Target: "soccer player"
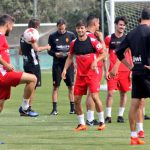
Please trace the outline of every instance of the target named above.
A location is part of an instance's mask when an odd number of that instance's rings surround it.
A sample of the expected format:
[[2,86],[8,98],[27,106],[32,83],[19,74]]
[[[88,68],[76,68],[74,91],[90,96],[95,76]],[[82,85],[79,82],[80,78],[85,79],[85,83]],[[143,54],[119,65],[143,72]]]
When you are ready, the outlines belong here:
[[[37,53],[38,52],[45,50],[50,50],[50,46],[49,45],[43,46],[42,47],[38,45],[37,41],[33,42],[34,43],[29,43],[25,42],[23,35],[22,35],[20,39],[20,47],[19,52],[23,57],[23,67],[25,72],[28,73],[34,74],[37,78],[37,82],[36,85],[35,89],[36,89],[36,87],[40,87],[41,85],[41,72],[40,68],[39,59]],[[39,115],[38,113],[33,111],[31,107],[35,91],[36,90],[34,90],[30,98],[29,103],[29,107],[28,109],[30,113],[27,114],[23,112],[21,107],[19,108],[20,116],[28,116],[35,117]],[[38,19],[34,19],[34,18],[30,20],[29,19],[28,28],[33,28],[38,29],[40,26],[40,21]]]
[[[105,48],[105,44],[104,42],[102,33],[99,30],[100,25],[99,18],[99,17],[93,14],[89,14],[86,20],[87,24],[87,35],[98,40],[102,45],[103,43],[103,47]],[[91,96],[90,97],[90,92],[89,94],[88,92],[86,101],[87,113],[87,117],[86,124],[90,126],[96,125],[100,124],[94,119],[94,114],[95,104]],[[103,65],[102,61],[99,61],[98,64],[98,68],[100,73],[99,74],[99,81],[101,84],[102,74],[102,65]],[[104,68],[106,72],[106,65],[105,60],[103,60],[104,62]]]
[[78,35],[77,39],[71,42],[70,47],[70,52],[65,64],[62,74],[62,78],[65,79],[67,70],[73,61],[74,54],[76,56],[77,70],[77,71],[74,90],[75,100],[75,106],[77,117],[78,115],[79,124],[75,130],[75,131],[86,130],[87,126],[85,125],[84,116],[82,109],[81,102],[82,96],[86,94],[87,93],[87,89],[89,89],[91,97],[95,103],[97,112],[98,112],[99,122],[98,130],[104,130],[105,128],[104,120],[104,116],[102,104],[99,98],[99,90],[100,86],[99,77],[99,72],[100,74],[98,67],[98,62],[102,60],[106,56],[105,52],[104,52],[101,44],[95,39],[88,36],[87,37],[86,30],[86,25],[83,21],[79,21],[76,25],[76,31]]
[[[127,22],[126,18],[124,16],[120,16],[115,18],[115,33],[111,34],[110,36],[106,36],[105,41],[106,47],[108,48],[109,58],[109,70],[105,74],[107,81],[107,85],[108,89],[107,89],[106,108],[106,116],[105,121],[106,123],[110,123],[112,122],[111,118],[111,114],[112,108],[113,98],[115,90],[119,90],[120,94],[120,105],[118,113],[117,122],[122,123],[124,122],[123,114],[125,109],[125,105],[127,100],[127,94],[126,94],[130,89],[130,70],[123,64],[118,60],[117,61],[117,57],[115,54],[115,50],[121,42],[125,37],[124,31],[126,26]],[[111,72],[114,68],[118,68],[118,72],[117,76],[113,77],[111,77]],[[128,51],[127,53],[126,51],[126,56],[130,64],[131,62],[132,64],[130,53],[130,51]]]
[[20,84],[26,84],[24,90],[23,99],[21,107],[22,107],[22,111],[27,114],[29,113],[28,109],[29,105],[29,100],[34,90],[37,80],[35,75],[29,74],[27,73],[14,71],[13,65],[10,63],[10,59],[9,48],[6,38],[9,34],[12,31],[15,20],[14,18],[9,15],[5,14],[5,15],[0,16],[0,113],[3,109],[5,100],[9,99],[10,97],[11,87],[14,86],[14,87]]
[[[57,110],[58,92],[61,81],[61,74],[62,72],[67,58],[70,45],[70,42],[75,39],[75,37],[74,33],[71,32],[66,30],[66,23],[64,19],[59,19],[57,23],[57,31],[53,33],[49,36],[48,42],[51,47],[51,52],[50,50],[49,55],[53,56],[53,62],[52,71],[53,83],[52,100],[53,108],[51,113],[49,114],[52,115],[56,115],[58,114]],[[74,114],[75,113],[74,104],[73,87],[74,89],[74,67],[72,63],[71,65],[67,71],[67,75],[65,80],[63,81],[65,82],[67,87],[68,87],[68,95],[70,102],[70,114]]]
[[[150,43],[150,15],[150,8],[145,8],[142,10],[141,17],[141,24],[140,24],[134,29],[127,34],[126,38],[125,38],[117,49],[116,53],[119,60],[123,63],[131,70],[132,70],[132,100],[129,112],[129,120],[131,132],[131,145],[133,145],[144,144],[145,142],[140,140],[138,137],[136,130],[136,118],[137,112],[139,109],[141,99],[150,97]],[[124,56],[124,53],[128,47],[129,49],[130,47],[133,60],[133,62],[134,66],[130,65],[126,60]]]

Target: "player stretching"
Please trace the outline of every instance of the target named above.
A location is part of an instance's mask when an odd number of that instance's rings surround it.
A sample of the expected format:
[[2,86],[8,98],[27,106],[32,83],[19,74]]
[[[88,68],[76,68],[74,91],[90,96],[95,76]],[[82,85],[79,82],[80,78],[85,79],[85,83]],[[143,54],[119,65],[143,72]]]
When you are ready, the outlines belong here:
[[[124,122],[123,114],[125,109],[125,105],[127,100],[127,94],[126,94],[130,89],[130,71],[125,65],[121,63],[121,65],[119,59],[117,62],[117,57],[115,54],[115,50],[121,42],[125,37],[124,32],[127,22],[126,18],[123,16],[119,17],[116,17],[115,20],[115,34],[114,32],[111,36],[107,36],[105,39],[105,42],[106,46],[109,50],[108,49],[109,56],[109,60],[110,64],[108,72],[105,73],[105,74],[107,81],[108,88],[106,102],[106,115],[105,122],[107,123],[111,123],[111,115],[113,99],[114,94],[115,90],[119,90],[120,94],[120,105],[118,115],[117,122],[122,123]],[[116,76],[112,78],[111,76],[111,72],[116,66],[118,69],[117,73],[118,72],[117,76]],[[130,51],[129,50],[126,54],[127,60],[128,58],[129,63],[132,63],[130,53]],[[118,66],[119,64],[119,68]]]
[[75,85],[74,89],[75,101],[75,107],[77,115],[79,120],[79,124],[75,130],[76,131],[85,130],[88,128],[85,124],[84,115],[82,109],[81,102],[82,96],[86,94],[87,93],[87,89],[89,89],[92,98],[95,103],[98,114],[99,119],[99,123],[98,130],[103,130],[105,127],[104,120],[104,116],[102,104],[99,98],[99,90],[100,86],[99,77],[99,71],[97,65],[98,61],[104,59],[106,55],[102,48],[102,46],[96,39],[88,37],[86,33],[86,26],[84,22],[83,21],[79,21],[76,25],[76,31],[78,35],[77,39],[71,42],[70,47],[70,52],[68,57],[66,61],[64,69],[62,73],[62,78],[66,79],[66,73],[68,68],[73,61],[73,56],[76,55],[77,71]]

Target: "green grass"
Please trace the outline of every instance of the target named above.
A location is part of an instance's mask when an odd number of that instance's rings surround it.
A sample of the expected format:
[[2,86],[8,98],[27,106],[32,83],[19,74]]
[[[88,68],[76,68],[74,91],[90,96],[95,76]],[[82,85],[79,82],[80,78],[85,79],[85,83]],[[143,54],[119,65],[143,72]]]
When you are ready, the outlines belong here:
[[[150,131],[149,127],[150,121],[144,121],[145,132],[145,136],[146,145],[142,146],[129,146],[129,138],[130,134],[128,120],[127,116],[130,102],[130,93],[128,96],[129,99],[127,105],[125,113],[125,123],[121,124],[116,123],[117,113],[118,112],[119,96],[117,92],[115,94],[115,98],[113,108],[113,115],[112,119],[113,123],[107,125],[106,130],[102,131],[97,131],[95,126],[93,127],[89,127],[87,131],[79,132],[74,132],[73,129],[77,126],[78,122],[76,115],[69,115],[69,103],[67,95],[67,89],[63,81],[60,88],[58,106],[59,116],[48,116],[52,108],[51,101],[52,81],[50,72],[44,72],[42,75],[43,83],[42,87],[37,89],[35,99],[33,103],[33,107],[40,113],[40,116],[36,118],[24,117],[19,117],[18,109],[21,103],[21,99],[22,95],[23,87],[22,85],[12,89],[12,96],[10,101],[7,101],[4,110],[0,116],[0,139],[6,143],[0,146],[0,150],[93,150],[142,150],[150,150]],[[105,103],[106,92],[101,92],[100,95],[104,105]],[[82,102],[83,102],[84,112],[85,110],[85,96]],[[150,114],[148,107],[146,110],[147,114]],[[97,118],[96,112],[95,117]]]

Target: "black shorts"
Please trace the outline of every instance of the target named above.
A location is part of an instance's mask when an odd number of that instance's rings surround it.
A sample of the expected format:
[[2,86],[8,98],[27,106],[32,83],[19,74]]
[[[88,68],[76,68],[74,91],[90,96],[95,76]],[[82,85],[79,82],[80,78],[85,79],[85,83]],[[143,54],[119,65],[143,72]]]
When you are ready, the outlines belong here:
[[[62,79],[61,76],[64,66],[64,64],[53,64],[52,70],[53,84],[55,86],[60,86],[61,80]],[[67,86],[73,86],[74,84],[74,68],[73,64],[71,64],[67,71],[66,75],[66,79],[63,81],[65,82]]]
[[40,87],[41,85],[41,74],[40,65],[38,64],[39,65],[35,65],[29,64],[31,65],[26,65],[24,66],[24,70],[26,73],[30,73],[35,75],[37,78],[37,82],[36,87]]
[[149,75],[147,74],[139,75],[133,74],[132,77],[132,98],[136,98],[140,99],[142,98],[146,98],[150,97],[150,73]]

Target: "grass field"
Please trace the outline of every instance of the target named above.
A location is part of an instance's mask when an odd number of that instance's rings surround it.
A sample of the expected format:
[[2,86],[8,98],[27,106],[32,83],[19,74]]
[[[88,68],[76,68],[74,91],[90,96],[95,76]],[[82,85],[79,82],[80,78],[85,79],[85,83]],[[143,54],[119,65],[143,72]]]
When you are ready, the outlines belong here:
[[[77,115],[69,115],[69,103],[67,95],[67,89],[63,81],[60,88],[58,106],[59,116],[50,116],[49,114],[52,108],[51,101],[51,91],[52,87],[51,72],[44,72],[42,75],[42,88],[37,89],[35,100],[33,106],[40,114],[40,116],[36,118],[24,117],[20,117],[18,111],[21,101],[23,86],[20,86],[16,88],[13,88],[11,100],[6,102],[5,108],[0,117],[0,141],[4,141],[6,143],[0,145],[0,150],[150,150],[150,121],[144,121],[145,131],[145,137],[146,145],[140,146],[129,146],[129,138],[130,134],[128,120],[127,116],[130,102],[130,93],[128,96],[129,99],[127,105],[125,113],[125,123],[121,124],[116,123],[117,114],[118,110],[119,97],[117,91],[115,94],[115,99],[113,109],[113,115],[112,119],[113,123],[107,125],[106,130],[102,131],[97,131],[95,126],[93,127],[89,127],[87,131],[79,132],[74,132],[73,129],[77,126],[78,122],[76,116]],[[101,92],[100,96],[104,104],[106,92]],[[85,96],[83,102],[84,112],[85,110]],[[150,114],[148,106],[145,113]],[[147,106],[149,103],[147,100]],[[97,117],[95,112],[96,119]]]

